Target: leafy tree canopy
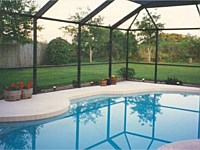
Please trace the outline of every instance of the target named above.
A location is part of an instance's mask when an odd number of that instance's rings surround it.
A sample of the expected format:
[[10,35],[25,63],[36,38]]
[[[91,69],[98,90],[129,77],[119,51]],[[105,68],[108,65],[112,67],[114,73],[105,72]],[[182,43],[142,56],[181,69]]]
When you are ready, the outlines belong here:
[[[147,44],[151,44],[153,43],[154,45],[155,37],[155,31],[153,30],[143,30],[145,31],[140,31],[138,34],[139,38],[140,36],[140,41],[145,43]],[[156,28],[153,22],[149,16],[148,15],[144,15],[141,21],[136,21],[135,25],[140,29],[154,29]],[[164,26],[164,24],[159,22],[159,21],[161,17],[162,16],[155,13],[155,14],[150,13],[151,16],[156,24],[157,27],[159,28],[163,28]]]
[[34,0],[0,0],[0,44],[3,43],[19,43],[23,44],[29,42],[32,29],[32,19],[28,17],[21,17],[23,16],[9,14],[8,12],[18,13],[25,14],[34,14],[36,10],[36,5]]
[[[109,30],[104,28],[83,25],[81,29],[81,41],[82,57],[85,58],[89,58],[89,56],[94,58],[98,61],[106,61],[108,60],[109,48]],[[125,59],[126,51],[126,33],[122,32],[118,30],[114,30],[113,35],[113,59],[117,61],[121,61],[121,60]],[[77,25],[70,25],[62,27],[61,26],[61,30],[66,34],[72,37],[72,44],[74,45],[74,49],[76,49],[78,42],[78,29]],[[74,16],[70,16],[67,20],[75,21],[79,21],[86,16],[90,11],[89,7],[85,12],[81,9]],[[130,32],[130,57],[136,50],[137,52],[137,45],[136,47],[137,42],[134,35]],[[102,25],[103,23],[104,18],[101,16],[96,16],[88,21],[88,23],[98,25]]]
[[161,54],[159,55],[162,56],[165,54],[165,55],[163,58],[167,61],[174,62],[172,61],[177,61],[179,62],[184,61],[182,62],[187,62],[189,58],[192,58],[194,61],[199,62],[200,54],[200,39],[199,37],[190,35],[191,34],[185,35],[173,33],[171,34],[166,33],[162,33],[160,36],[159,49]]
[[[153,48],[156,46],[154,46],[155,44],[156,38],[155,30],[145,30],[138,32],[138,34],[139,40],[141,44],[141,46],[144,52],[143,56],[147,55],[146,56],[146,57],[149,63],[151,62]],[[148,15],[144,15],[141,21],[136,21],[135,25],[140,29],[154,29],[156,28],[152,20],[153,19],[155,23],[158,28],[163,28],[164,26],[164,24],[163,23],[159,23],[159,19],[161,18],[161,15],[154,14],[150,13],[151,17]]]

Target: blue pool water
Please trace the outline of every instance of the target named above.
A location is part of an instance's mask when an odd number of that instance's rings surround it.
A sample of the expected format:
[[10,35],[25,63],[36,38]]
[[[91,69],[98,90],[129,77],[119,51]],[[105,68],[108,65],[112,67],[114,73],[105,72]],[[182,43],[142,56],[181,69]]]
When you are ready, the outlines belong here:
[[31,122],[15,123],[0,123],[0,149],[156,149],[161,146],[175,141],[200,138],[200,96],[184,93],[151,93],[149,94],[132,95],[122,96],[105,96],[88,98],[87,100],[76,100],[71,104],[68,112],[60,116],[51,119]]

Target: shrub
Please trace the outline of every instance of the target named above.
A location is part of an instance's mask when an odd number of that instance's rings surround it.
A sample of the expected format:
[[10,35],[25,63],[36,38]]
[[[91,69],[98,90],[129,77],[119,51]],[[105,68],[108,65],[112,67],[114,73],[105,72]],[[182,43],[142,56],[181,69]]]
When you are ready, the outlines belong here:
[[78,87],[78,82],[76,80],[72,80],[72,84],[74,88]]
[[[124,78],[125,80],[126,76],[126,69],[127,68],[124,67],[120,68],[117,72],[119,75],[120,76]],[[129,79],[133,79],[135,75],[135,71],[134,68],[128,68],[128,77]]]
[[182,85],[183,83],[183,82],[175,77],[171,78],[173,77],[168,77],[166,81],[165,79],[165,83],[167,84],[178,85]]
[[47,60],[48,64],[55,65],[65,64],[69,63],[72,58],[72,55],[71,44],[65,40],[59,37],[55,39],[54,39],[51,41],[49,43],[47,47]]

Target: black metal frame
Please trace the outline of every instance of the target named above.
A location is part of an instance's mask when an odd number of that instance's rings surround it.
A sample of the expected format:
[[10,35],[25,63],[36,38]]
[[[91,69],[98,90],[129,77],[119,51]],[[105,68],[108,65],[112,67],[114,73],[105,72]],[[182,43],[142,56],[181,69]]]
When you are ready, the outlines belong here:
[[34,39],[33,48],[33,93],[36,94],[37,92],[37,19],[40,17],[51,8],[54,4],[58,2],[58,0],[51,0],[49,1],[34,15],[33,20],[33,41]]
[[[114,29],[127,31],[127,40],[126,61],[126,80],[128,80],[128,76],[127,75],[128,71],[128,67],[129,59],[128,61],[129,41],[129,32],[131,31],[135,31],[154,30],[156,33],[156,38],[155,65],[155,70],[154,81],[156,84],[157,80],[157,76],[158,54],[158,41],[159,31],[162,30],[200,30],[200,27],[192,28],[166,28],[164,29],[158,28],[156,24],[147,9],[147,8],[164,7],[176,6],[189,5],[196,5],[197,11],[200,17],[200,11],[198,5],[199,3],[200,5],[200,0],[188,1],[167,1],[163,2],[156,0],[152,1],[134,0],[128,0],[139,4],[141,5],[123,18],[111,26],[96,25],[88,23],[86,22],[88,21],[96,15],[113,2],[115,1],[113,0],[107,0],[93,11],[80,21],[78,22],[52,18],[44,17],[41,16],[50,9],[58,0],[49,0],[34,16],[32,15],[23,14],[10,12],[7,12],[8,14],[26,16],[24,17],[29,17],[33,18],[33,55],[33,88],[35,95],[37,92],[37,39],[37,20],[40,19],[55,21],[60,22],[70,23],[77,24],[78,26],[78,40],[77,59],[78,57],[77,65],[78,63],[77,72],[77,79],[78,87],[81,87],[81,27],[84,25],[99,27],[110,29],[110,41],[109,46],[110,44],[109,57],[109,77],[111,77],[112,71],[112,37],[113,31]],[[143,10],[144,8],[147,12],[153,23],[155,27],[155,29],[131,29],[131,27],[136,19],[141,10]],[[129,27],[128,29],[117,28],[133,16],[136,15],[133,21]]]
[[78,27],[78,45],[77,58],[78,58],[77,63],[78,67],[77,68],[77,87],[80,87],[81,81],[81,24],[79,24]]
[[[81,85],[81,26],[85,24],[86,24],[86,22],[93,18],[96,15],[106,7],[111,4],[114,0],[108,0],[106,1],[94,10],[84,18],[78,23],[78,49],[77,56],[78,60],[77,75],[77,87],[79,87],[80,89]],[[110,69],[112,68],[108,69],[110,70],[109,72],[111,73],[111,71]],[[110,59],[111,61],[111,58]]]
[[112,75],[112,58],[113,46],[113,42],[112,44],[113,38],[113,30],[114,29],[110,28],[110,35],[109,48],[109,75],[107,76],[111,77]]

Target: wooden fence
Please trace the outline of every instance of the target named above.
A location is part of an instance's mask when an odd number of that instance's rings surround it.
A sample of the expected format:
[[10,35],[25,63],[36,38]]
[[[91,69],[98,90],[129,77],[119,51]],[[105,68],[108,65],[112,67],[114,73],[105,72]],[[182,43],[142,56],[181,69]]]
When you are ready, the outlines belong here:
[[[0,68],[15,68],[32,67],[33,65],[33,45],[31,44],[22,45],[16,44],[2,44],[4,45],[0,45]],[[38,43],[38,59],[37,57],[38,61],[38,65],[42,65],[46,64],[46,50],[47,44],[44,44]]]

